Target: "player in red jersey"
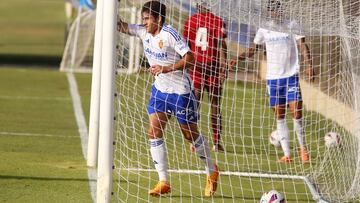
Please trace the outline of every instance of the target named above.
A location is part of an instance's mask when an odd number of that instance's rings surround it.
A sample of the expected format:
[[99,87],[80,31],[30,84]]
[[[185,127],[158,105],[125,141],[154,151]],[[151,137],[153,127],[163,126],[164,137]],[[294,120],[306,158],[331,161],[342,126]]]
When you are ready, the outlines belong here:
[[226,54],[227,48],[225,40],[226,36],[225,28],[225,24],[222,19],[209,11],[208,1],[200,0],[197,4],[198,13],[191,16],[185,21],[183,37],[187,40],[195,58],[196,58],[194,68],[189,70],[189,74],[194,83],[195,91],[195,95],[199,102],[202,98],[204,90],[208,91],[209,99],[211,103],[211,120],[213,132],[213,144],[214,142],[213,151],[225,151],[220,142],[220,136],[222,127],[220,107],[222,84],[226,76]]

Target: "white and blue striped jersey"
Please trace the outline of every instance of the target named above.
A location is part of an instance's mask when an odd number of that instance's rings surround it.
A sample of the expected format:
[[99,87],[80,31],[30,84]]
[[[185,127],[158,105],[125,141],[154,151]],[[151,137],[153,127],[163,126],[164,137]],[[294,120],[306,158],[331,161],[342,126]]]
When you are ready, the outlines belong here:
[[[129,24],[128,26],[129,34],[138,37],[142,40],[143,44],[144,53],[148,61],[151,66],[155,65],[166,66],[171,65],[175,63],[181,59],[190,49],[184,39],[180,36],[176,30],[169,25],[164,24],[160,33],[155,36],[147,32],[145,27],[141,25]],[[179,70],[166,73],[162,73],[157,76],[155,76],[155,80],[154,84],[157,89],[164,93],[168,93],[185,94],[190,93],[192,89],[192,84],[190,80],[186,69],[182,70]]]

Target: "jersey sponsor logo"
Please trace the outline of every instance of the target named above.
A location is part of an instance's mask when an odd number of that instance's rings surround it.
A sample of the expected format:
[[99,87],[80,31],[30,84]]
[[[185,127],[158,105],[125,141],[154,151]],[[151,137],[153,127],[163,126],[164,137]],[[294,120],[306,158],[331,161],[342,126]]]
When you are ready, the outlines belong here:
[[182,111],[177,111],[176,114],[179,115],[185,115],[186,114],[186,110],[180,110]]
[[288,90],[288,92],[295,92],[299,91],[299,87],[290,87]]
[[184,115],[189,114],[187,115],[191,114],[190,115],[194,112],[193,111],[192,109],[185,109],[180,111],[179,109],[176,113],[178,115]]
[[290,37],[288,36],[280,36],[282,37],[277,37],[269,38],[268,42],[271,43],[281,42],[285,42],[289,41]]
[[164,45],[164,44],[163,40],[160,40],[159,43],[159,48],[162,49]]
[[159,60],[163,60],[167,59],[168,56],[167,53],[162,53],[153,51],[149,48],[146,48],[144,51],[148,57],[155,58]]

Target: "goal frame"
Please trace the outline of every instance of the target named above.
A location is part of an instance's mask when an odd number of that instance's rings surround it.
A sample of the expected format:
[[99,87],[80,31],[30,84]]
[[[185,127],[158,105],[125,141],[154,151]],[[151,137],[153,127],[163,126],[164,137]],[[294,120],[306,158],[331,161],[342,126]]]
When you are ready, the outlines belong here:
[[[96,19],[95,44],[92,81],[89,136],[88,158],[87,162],[88,166],[93,167],[98,166],[97,202],[111,202],[113,162],[113,144],[114,106],[115,89],[114,82],[116,67],[116,34],[118,1],[114,0],[108,0],[105,5],[104,0],[98,0]],[[315,186],[307,176],[298,176],[252,173],[246,173],[238,172],[230,175],[253,177],[278,178],[288,179],[287,178],[302,180],[309,189],[314,200],[318,202],[325,202],[318,193]],[[189,173],[202,173],[198,171],[186,171]],[[136,47],[136,54],[139,54],[138,48]],[[139,56],[130,56],[129,59],[133,57],[137,58]],[[227,174],[226,171],[221,174]],[[138,64],[134,67],[139,67]]]

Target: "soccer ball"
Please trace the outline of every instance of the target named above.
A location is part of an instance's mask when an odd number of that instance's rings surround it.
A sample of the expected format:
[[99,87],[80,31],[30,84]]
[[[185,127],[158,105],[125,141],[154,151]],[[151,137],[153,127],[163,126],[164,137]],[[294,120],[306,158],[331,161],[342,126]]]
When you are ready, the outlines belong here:
[[286,202],[284,196],[282,194],[275,190],[270,190],[272,191],[266,192],[264,193],[261,198],[260,203],[284,203]]
[[280,147],[281,146],[279,138],[277,131],[278,130],[274,130],[269,136],[269,142],[276,147]]
[[331,148],[339,147],[341,142],[341,138],[339,134],[335,132],[328,132],[325,136],[324,138],[325,144],[326,147],[330,149]]

